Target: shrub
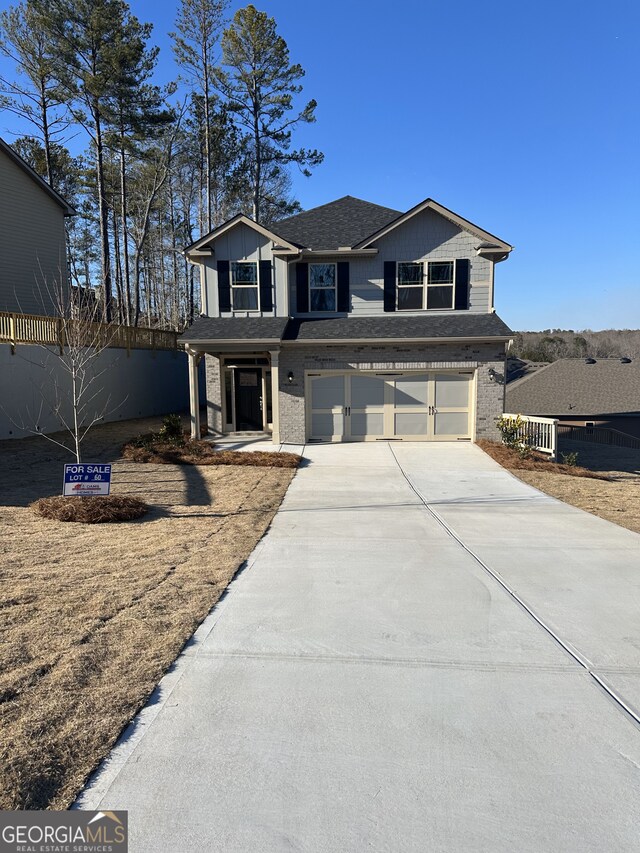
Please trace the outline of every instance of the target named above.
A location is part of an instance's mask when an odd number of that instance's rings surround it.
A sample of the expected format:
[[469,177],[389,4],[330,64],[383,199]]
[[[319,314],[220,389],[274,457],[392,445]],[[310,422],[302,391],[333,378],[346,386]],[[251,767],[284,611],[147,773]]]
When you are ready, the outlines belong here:
[[162,441],[172,442],[178,444],[184,444],[184,439],[180,415],[176,414],[169,414],[162,418],[162,425],[157,434],[157,438]]
[[497,426],[501,434],[503,444],[512,449],[518,452],[521,458],[525,459],[529,457],[531,453],[531,448],[528,443],[526,437],[523,437],[520,432],[525,422],[519,414],[514,418],[502,416],[497,422]]
[[578,452],[566,452],[561,454],[563,464],[573,467],[577,466],[578,456]]

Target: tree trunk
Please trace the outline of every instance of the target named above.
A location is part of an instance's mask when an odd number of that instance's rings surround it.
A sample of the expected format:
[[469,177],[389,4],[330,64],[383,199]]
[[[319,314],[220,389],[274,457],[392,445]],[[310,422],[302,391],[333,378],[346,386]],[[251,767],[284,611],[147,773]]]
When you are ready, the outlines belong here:
[[98,105],[95,102],[93,114],[95,125],[96,171],[98,198],[100,239],[101,245],[101,282],[103,290],[103,298],[104,318],[108,323],[112,318],[112,286],[111,265],[108,216],[109,212],[106,197],[104,171],[104,151],[102,135],[101,117]]
[[128,216],[127,205],[127,190],[126,165],[124,139],[124,134],[121,134],[120,161],[120,181],[121,209],[120,213],[122,233],[122,246],[124,281],[124,289],[126,301],[126,308],[125,313],[127,326],[131,324],[132,309],[131,292],[130,264],[128,242],[128,227],[127,220]]
[[50,186],[55,189],[53,177],[51,150],[51,144],[48,117],[47,101],[46,94],[46,82],[44,78],[40,78],[40,105],[43,136],[43,145],[45,154],[46,172],[46,179]]
[[176,238],[176,231],[175,210],[173,186],[170,180],[168,184],[169,198],[169,203],[171,235],[172,280],[173,284],[171,296],[172,324],[174,330],[179,330],[179,289],[180,291],[179,281]]
[[253,217],[255,221],[259,223],[261,214],[260,209],[261,181],[261,174],[262,158],[259,123],[259,113],[260,109],[258,100],[257,85],[255,82],[255,75],[254,73],[253,94],[253,128],[255,152],[254,175],[253,212]]
[[117,214],[114,208],[112,213],[114,248],[115,281],[117,298],[117,308],[118,320],[121,324],[124,323],[123,313],[125,308],[122,284],[122,266],[120,248],[120,237],[117,218]]
[[205,178],[206,204],[206,230],[208,234],[212,227],[211,202],[211,150],[210,127],[210,99],[208,75],[208,55],[206,41],[207,40],[203,39],[203,49],[202,53],[203,67],[204,110],[205,132],[205,169],[206,173]]

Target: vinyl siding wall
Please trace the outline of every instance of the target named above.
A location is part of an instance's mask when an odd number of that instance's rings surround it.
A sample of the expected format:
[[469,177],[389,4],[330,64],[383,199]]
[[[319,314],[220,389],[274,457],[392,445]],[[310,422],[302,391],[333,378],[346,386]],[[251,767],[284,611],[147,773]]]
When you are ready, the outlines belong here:
[[[213,255],[202,260],[201,277],[204,273],[203,304],[202,312],[211,317],[226,316],[246,317],[251,316],[288,316],[286,301],[286,262],[278,258],[272,259],[272,242],[251,228],[242,223],[220,236],[212,245]],[[274,310],[267,312],[225,312],[221,315],[219,311],[216,260],[241,261],[257,261],[272,260],[272,282],[274,289]]]
[[62,279],[66,285],[67,275],[64,218],[63,209],[44,190],[4,153],[0,150],[0,310],[41,315],[54,313],[52,296]]
[[[460,229],[448,220],[431,210],[426,210],[375,243],[379,253],[372,257],[350,259],[350,313],[355,316],[379,315],[383,313],[383,270],[385,261],[416,261],[470,258],[471,264],[470,312],[475,313],[489,313],[491,309],[491,290],[492,262],[475,254],[480,239]],[[289,295],[292,314],[297,313],[296,296],[295,263],[290,263],[289,268]],[[327,263],[335,262],[336,257],[316,258],[312,262]],[[424,312],[401,311],[402,314],[420,314]],[[315,312],[301,316],[323,316]],[[451,313],[430,311],[431,314]]]

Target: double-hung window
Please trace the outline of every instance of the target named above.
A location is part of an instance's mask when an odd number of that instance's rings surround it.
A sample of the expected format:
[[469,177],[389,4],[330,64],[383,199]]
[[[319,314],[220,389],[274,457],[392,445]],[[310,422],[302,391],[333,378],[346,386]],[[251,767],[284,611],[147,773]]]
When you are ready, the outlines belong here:
[[424,272],[422,263],[398,263],[398,310],[421,310],[424,306]]
[[336,311],[336,265],[332,263],[327,264],[309,264],[309,305],[311,311],[326,312],[332,312]]
[[398,263],[397,282],[398,295],[397,300],[397,310],[421,310],[428,309],[437,310],[452,309],[454,305],[454,274],[455,262],[451,261],[437,261]]
[[452,309],[454,305],[454,261],[429,261],[427,267],[426,309]]
[[258,281],[257,262],[231,262],[231,269],[232,310],[257,311],[259,308]]

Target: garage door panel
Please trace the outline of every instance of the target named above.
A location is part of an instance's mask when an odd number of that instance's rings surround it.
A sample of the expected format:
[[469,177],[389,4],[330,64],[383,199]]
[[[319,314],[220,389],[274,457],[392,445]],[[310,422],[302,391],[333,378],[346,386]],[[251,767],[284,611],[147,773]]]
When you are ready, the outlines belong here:
[[351,437],[384,437],[384,415],[383,411],[377,412],[352,412],[351,417]]
[[385,381],[377,377],[352,375],[350,378],[350,404],[353,409],[367,409],[379,407],[383,408],[385,400]]
[[396,407],[407,406],[415,407],[428,405],[428,397],[429,381],[427,375],[417,375],[413,376],[406,376],[395,380],[394,397],[394,404]]
[[433,371],[419,373],[381,373],[350,372],[310,376],[308,408],[310,438],[318,440],[374,440],[378,439],[443,440],[467,439],[471,437],[471,405],[472,373],[448,373]]
[[467,410],[463,412],[437,412],[434,417],[434,434],[437,436],[467,436],[469,431],[469,414]]
[[312,397],[314,409],[327,409],[340,408],[345,406],[345,376],[325,376],[312,378]]
[[395,437],[406,436],[428,436],[428,416],[426,411],[424,412],[396,412],[394,420],[394,429]]
[[342,436],[344,429],[343,424],[344,418],[342,413],[322,412],[313,412],[311,420],[312,422],[312,437],[331,438],[335,436]]
[[436,408],[441,407],[467,408],[469,400],[469,379],[468,375],[458,375],[436,374],[434,386],[434,403]]

